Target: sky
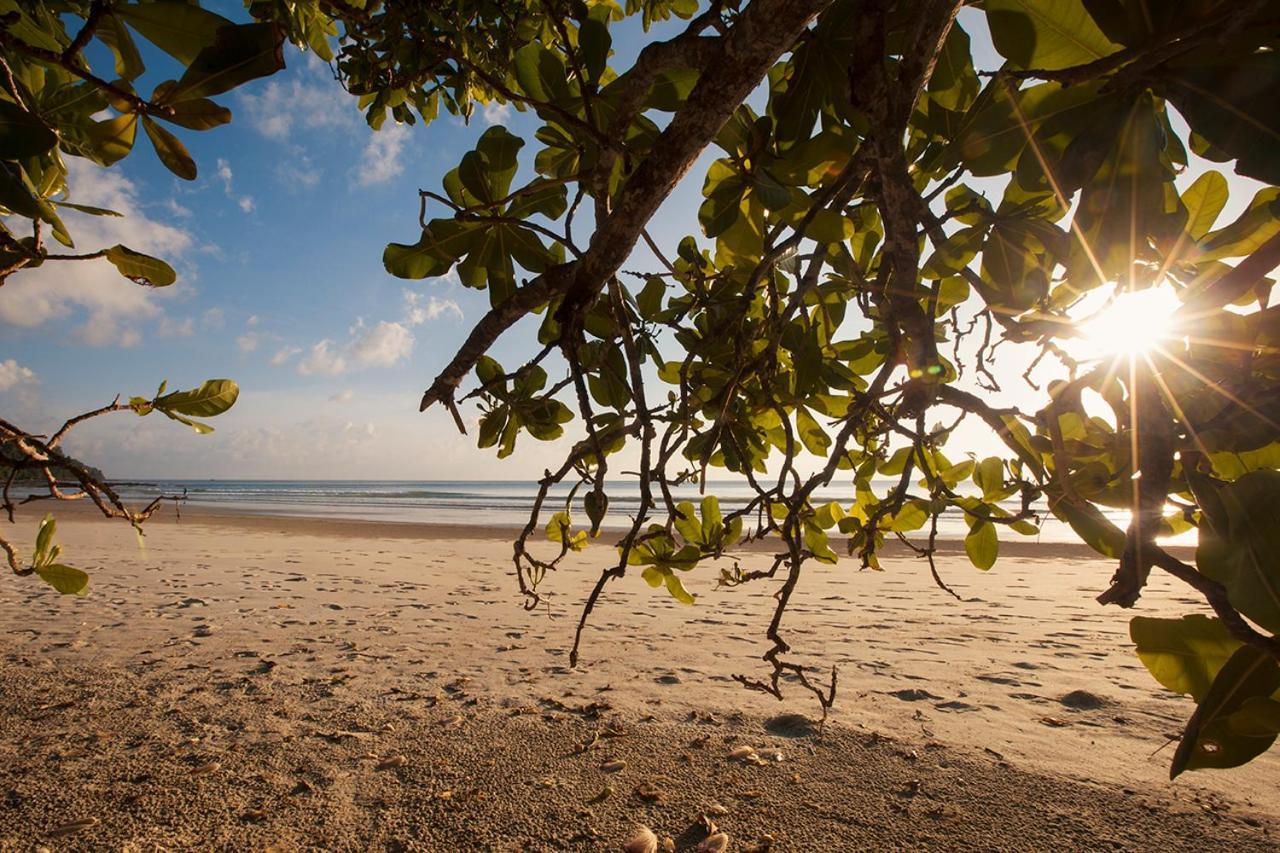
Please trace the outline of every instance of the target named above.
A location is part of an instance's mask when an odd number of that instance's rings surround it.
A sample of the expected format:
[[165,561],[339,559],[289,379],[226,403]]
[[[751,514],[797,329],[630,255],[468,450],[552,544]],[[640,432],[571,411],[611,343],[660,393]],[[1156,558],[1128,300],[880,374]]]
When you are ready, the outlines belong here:
[[[164,289],[142,288],[120,277],[106,260],[55,264],[14,275],[0,290],[0,412],[34,431],[49,430],[71,415],[103,405],[117,394],[150,396],[163,379],[173,389],[223,377],[236,379],[242,391],[235,408],[211,422],[217,431],[202,437],[165,418],[118,413],[89,422],[68,443],[68,449],[116,478],[390,479],[530,479],[559,462],[576,432],[548,445],[523,436],[512,459],[475,448],[476,411],[467,410],[470,436],[460,436],[444,409],[417,412],[419,397],[488,306],[488,293],[464,288],[455,277],[413,282],[396,279],[381,268],[385,243],[417,241],[418,188],[439,189],[441,178],[491,123],[531,139],[538,120],[500,105],[477,111],[469,126],[447,114],[427,127],[387,125],[375,134],[320,60],[287,48],[287,70],[218,98],[235,114],[229,127],[180,134],[200,167],[195,182],[182,181],[166,171],[142,137],[131,156],[108,170],[68,156],[75,202],[119,210],[121,219],[65,216],[81,251],[119,243],[168,259],[179,272],[179,283]],[[695,232],[702,176],[713,150],[668,199],[651,230],[659,244],[673,247],[683,234]],[[510,331],[491,353],[510,367],[528,352],[536,322],[526,320]],[[615,67],[625,67],[643,44],[638,28],[615,32]],[[979,68],[997,64],[977,15],[965,11]],[[995,451],[994,438],[974,428],[965,439],[978,453]],[[644,249],[626,267],[655,269]],[[528,145],[521,163],[527,177],[534,148]],[[1252,195],[1233,188],[1233,205]],[[1009,402],[1027,403],[1025,388]],[[233,5],[222,14],[244,17]]]

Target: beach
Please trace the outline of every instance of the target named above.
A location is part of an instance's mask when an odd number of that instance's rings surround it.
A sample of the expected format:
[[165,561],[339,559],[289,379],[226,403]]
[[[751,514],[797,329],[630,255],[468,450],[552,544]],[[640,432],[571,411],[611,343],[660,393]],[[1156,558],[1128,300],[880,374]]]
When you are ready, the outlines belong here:
[[[65,560],[93,577],[87,597],[61,596],[34,578],[8,578],[0,592],[0,849],[620,849],[635,826],[646,826],[679,849],[695,849],[713,822],[736,849],[835,850],[875,847],[1273,849],[1280,822],[1275,754],[1236,770],[1167,777],[1172,744],[1194,706],[1156,684],[1132,652],[1125,612],[1093,602],[1114,568],[1077,547],[1048,543],[1009,547],[991,572],[979,572],[952,546],[937,563],[960,602],[935,587],[925,564],[902,551],[888,554],[883,573],[809,563],[782,627],[797,662],[839,674],[837,701],[824,727],[813,695],[785,681],[784,701],[744,689],[732,676],[767,677],[762,655],[776,584],[717,590],[710,566],[684,576],[698,603],[682,606],[632,573],[608,586],[584,633],[582,660],[571,669],[567,657],[583,599],[602,567],[615,559],[607,534],[546,579],[547,602],[527,612],[511,571],[511,530],[185,511],[148,522],[144,548],[127,525],[57,506]],[[1135,614],[1177,616],[1204,607],[1166,577],[1154,576]],[[756,549],[739,556],[745,570],[767,564],[768,552]],[[25,512],[16,529],[33,530],[39,513]]]

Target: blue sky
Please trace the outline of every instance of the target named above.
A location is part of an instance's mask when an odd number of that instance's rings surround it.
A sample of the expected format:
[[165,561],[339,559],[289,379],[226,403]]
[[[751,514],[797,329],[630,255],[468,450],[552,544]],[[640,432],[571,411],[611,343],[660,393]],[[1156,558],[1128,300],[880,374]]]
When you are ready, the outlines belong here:
[[[68,447],[116,477],[519,479],[540,476],[555,448],[523,437],[514,457],[500,462],[458,432],[444,411],[416,412],[420,394],[488,306],[487,293],[464,288],[453,278],[410,283],[390,277],[381,266],[381,250],[388,241],[413,242],[417,237],[417,188],[439,189],[441,177],[491,122],[531,139],[537,120],[506,108],[478,111],[470,126],[447,114],[428,127],[394,127],[372,132],[324,63],[289,49],[286,71],[220,98],[235,113],[232,125],[203,133],[181,133],[201,169],[198,180],[186,183],[168,174],[142,138],[131,156],[110,170],[72,162],[73,200],[123,211],[125,219],[67,218],[82,250],[120,243],[170,259],[181,275],[178,284],[163,290],[143,289],[117,276],[106,261],[53,265],[14,276],[0,291],[0,406],[10,420],[45,430],[67,416],[108,402],[116,393],[149,395],[166,378],[173,389],[217,377],[235,378],[243,388],[237,407],[214,422],[217,432],[201,437],[159,416],[112,415],[84,427]],[[654,237],[666,247],[695,230],[702,172],[696,168],[655,218]],[[527,353],[533,324],[527,321],[508,334],[492,354],[508,365]],[[980,68],[996,65],[975,13],[965,13]],[[616,68],[628,63],[643,43],[636,31],[615,32]],[[978,430],[968,440],[977,453],[994,450],[993,440]],[[653,268],[642,250],[628,268]],[[1025,389],[1009,402],[1027,402]]]

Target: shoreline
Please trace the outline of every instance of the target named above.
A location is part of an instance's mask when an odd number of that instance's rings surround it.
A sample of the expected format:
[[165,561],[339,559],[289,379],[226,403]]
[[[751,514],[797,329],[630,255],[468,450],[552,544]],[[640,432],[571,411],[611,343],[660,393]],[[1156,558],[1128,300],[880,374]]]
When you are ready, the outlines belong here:
[[[182,508],[178,514],[168,507],[162,508],[143,525],[144,532],[168,525],[224,526],[256,531],[301,532],[310,535],[338,537],[375,535],[391,539],[428,541],[451,540],[500,540],[512,543],[523,528],[515,525],[467,524],[386,520],[247,511],[242,509],[201,505]],[[1083,543],[1038,541],[1019,536],[1000,539],[1000,557],[1035,557],[1051,552],[1055,558],[1093,561],[1107,559]],[[128,526],[125,521],[105,519],[92,504],[45,501],[16,509],[18,523],[37,521],[46,510],[76,521],[101,521]],[[731,550],[753,553],[772,553],[778,550],[778,538],[770,538],[740,545]],[[938,555],[954,556],[965,554],[963,539],[944,538],[940,535],[936,541]],[[893,557],[915,557],[913,550],[895,540],[887,540],[880,553]],[[626,531],[621,527],[604,527],[592,545],[610,545]],[[1194,559],[1195,546],[1165,544],[1165,550],[1181,559]],[[847,560],[843,547],[846,538],[835,531],[830,540],[839,555]],[[529,541],[536,545],[546,540],[541,527],[532,530]]]

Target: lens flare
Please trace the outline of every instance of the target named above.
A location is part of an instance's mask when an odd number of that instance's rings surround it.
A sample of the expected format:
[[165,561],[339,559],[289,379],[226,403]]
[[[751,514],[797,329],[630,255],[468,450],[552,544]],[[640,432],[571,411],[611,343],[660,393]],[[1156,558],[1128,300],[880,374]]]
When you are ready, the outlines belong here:
[[1174,315],[1181,303],[1169,287],[1154,287],[1143,290],[1123,292],[1095,313],[1083,320],[1078,327],[1082,335],[1081,344],[1098,356],[1132,356],[1145,353],[1159,346],[1162,342],[1178,337],[1174,328]]

